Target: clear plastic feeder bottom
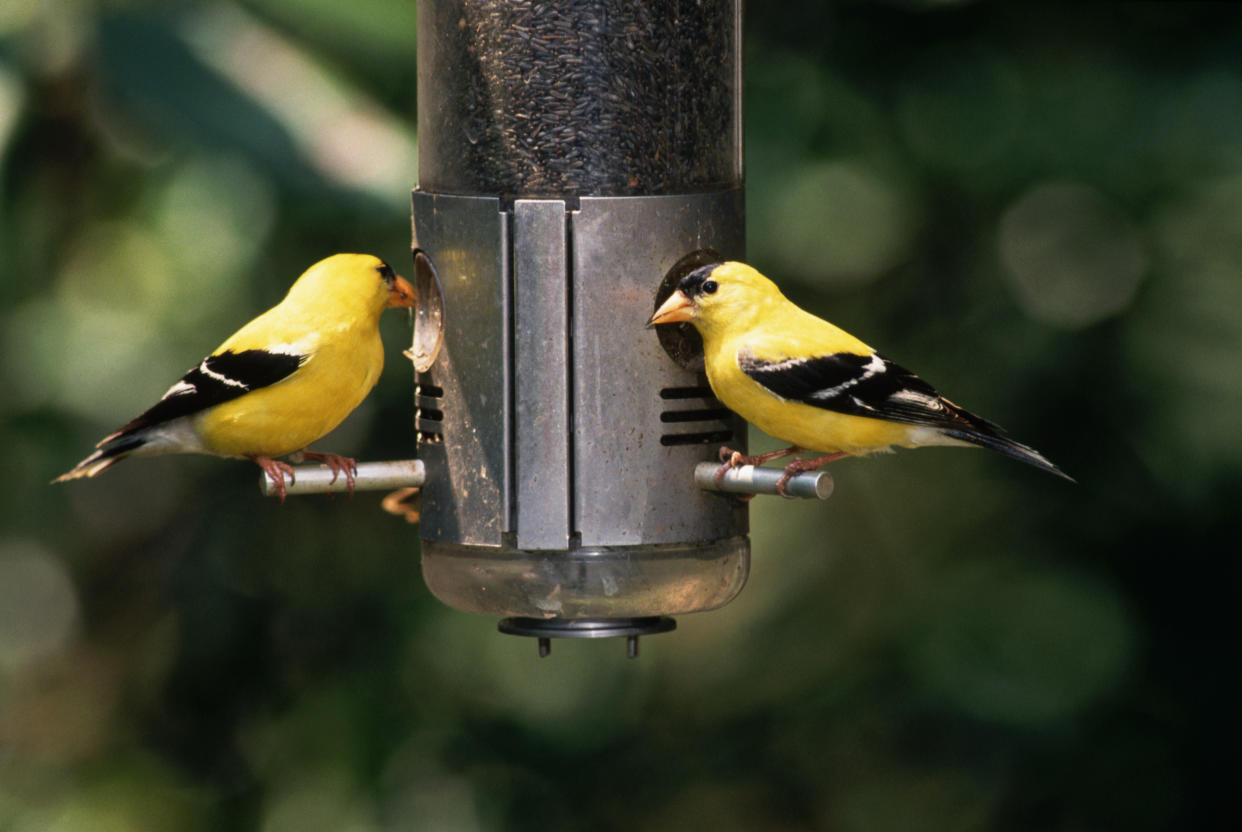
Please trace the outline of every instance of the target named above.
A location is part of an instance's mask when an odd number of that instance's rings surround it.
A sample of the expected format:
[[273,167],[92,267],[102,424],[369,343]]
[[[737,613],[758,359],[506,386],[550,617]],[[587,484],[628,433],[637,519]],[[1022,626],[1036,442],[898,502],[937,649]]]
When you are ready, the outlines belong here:
[[743,588],[749,572],[749,538],[745,535],[697,544],[578,548],[565,551],[531,551],[502,547],[475,546],[431,541],[422,542],[422,570],[426,584],[439,600],[457,609],[491,616],[542,619],[616,619],[674,615],[715,609],[729,602]]

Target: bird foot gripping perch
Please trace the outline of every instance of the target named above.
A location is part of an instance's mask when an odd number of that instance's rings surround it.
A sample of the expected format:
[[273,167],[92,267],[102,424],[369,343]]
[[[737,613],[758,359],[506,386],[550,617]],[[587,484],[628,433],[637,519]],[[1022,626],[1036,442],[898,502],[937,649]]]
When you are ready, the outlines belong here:
[[[339,476],[344,473],[346,489],[351,497],[354,493],[357,473],[357,464],[355,459],[334,454],[303,450],[289,456],[294,463],[300,464],[308,460],[319,461],[330,470],[332,475],[328,486],[335,485]],[[263,479],[265,491],[270,485],[270,491],[283,503],[289,488],[297,483],[295,469],[289,464],[263,456],[247,455],[247,457],[263,468],[267,479]],[[287,475],[288,485],[284,482]]]
[[[265,474],[261,477],[266,489],[270,489],[270,493],[278,496],[279,502],[283,504],[288,488],[296,483],[295,470],[290,464],[264,456],[248,455],[246,456],[260,466]],[[288,486],[284,483],[287,476]]]
[[[799,453],[804,450],[796,446],[786,448],[753,455],[746,455],[724,446],[720,449],[718,456],[722,464],[714,471],[712,490],[729,491],[739,494],[739,499],[745,503],[760,493],[772,493],[791,499],[798,497],[814,497],[825,500],[832,492],[832,477],[827,474],[804,478],[796,493],[789,491],[789,485],[793,479],[822,467],[828,463],[848,455],[844,453],[837,453],[806,459],[797,459],[787,464],[780,476],[764,468],[756,481],[753,471],[741,477],[734,477],[733,488],[722,487],[728,473],[743,467],[755,468],[768,461]],[[748,488],[752,484],[756,485],[755,489]],[[700,482],[701,487],[708,488]]]
[[358,467],[355,459],[334,454],[315,452],[304,450],[291,456],[292,461],[299,464],[307,460],[318,461],[329,467],[332,472],[332,478],[329,484],[335,484],[339,475],[344,474],[347,489],[351,497],[354,492]]
[[[701,489],[740,495],[779,494],[778,486],[785,477],[784,470],[753,465],[741,465],[728,468],[721,474],[722,465],[712,462],[700,462],[695,468],[695,482]],[[797,474],[786,479],[782,497],[826,500],[833,493],[834,481],[832,475],[825,471],[811,471]]]
[[265,473],[260,479],[260,489],[264,496],[278,496],[283,500],[284,495],[295,495],[319,493],[338,493],[344,491],[392,490],[404,488],[421,487],[425,481],[425,468],[421,459],[355,463],[351,478],[346,471],[346,478],[339,478],[342,469],[325,464],[290,466],[284,463],[277,463],[288,475],[288,482],[283,484],[283,488],[277,486],[274,478]]

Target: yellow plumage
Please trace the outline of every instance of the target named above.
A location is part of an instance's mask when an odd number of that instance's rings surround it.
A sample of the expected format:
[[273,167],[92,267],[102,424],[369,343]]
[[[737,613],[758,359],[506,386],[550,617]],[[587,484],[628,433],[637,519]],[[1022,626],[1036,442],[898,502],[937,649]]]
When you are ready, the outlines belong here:
[[724,404],[773,437],[779,438],[803,449],[827,453],[844,452],[858,456],[908,441],[909,426],[836,412],[778,398],[741,370],[736,355],[746,350],[756,358],[777,363],[791,357],[846,353],[869,355],[874,351],[861,340],[789,302],[771,281],[753,269],[740,263],[728,263],[715,272],[716,279],[730,281],[737,288],[715,305],[701,305],[695,323],[703,337],[706,371],[713,390]]
[[[707,376],[714,393],[725,405],[768,434],[792,444],[794,450],[816,451],[826,455],[819,464],[837,454],[863,455],[892,448],[932,445],[975,445],[987,447],[1064,477],[1062,472],[1035,451],[1003,436],[998,427],[954,405],[916,376],[880,356],[867,343],[790,303],[770,280],[744,263],[728,262],[701,267],[681,280],[678,289],[652,316],[651,324],[690,321],[702,335]],[[789,464],[787,473],[816,467],[800,461]]]
[[[249,322],[174,385],[157,404],[100,442],[96,452],[55,481],[95,476],[125,457],[174,453],[201,453],[252,458],[261,465],[283,495],[283,474],[292,470],[271,458],[299,452],[337,426],[361,403],[379,378],[384,356],[377,322],[386,308],[414,305],[414,289],[375,256],[339,253],[314,265],[297,280],[281,303]],[[333,455],[306,453],[345,473],[351,483],[353,461]]]
[[271,349],[273,345],[289,345],[308,358],[290,377],[208,410],[195,419],[199,433],[213,452],[223,455],[283,456],[301,450],[334,429],[364,400],[377,381],[384,364],[384,351],[378,328],[379,315],[389,306],[389,291],[375,271],[383,262],[368,255],[340,254],[321,261],[302,275],[279,305],[252,320],[213,352]]

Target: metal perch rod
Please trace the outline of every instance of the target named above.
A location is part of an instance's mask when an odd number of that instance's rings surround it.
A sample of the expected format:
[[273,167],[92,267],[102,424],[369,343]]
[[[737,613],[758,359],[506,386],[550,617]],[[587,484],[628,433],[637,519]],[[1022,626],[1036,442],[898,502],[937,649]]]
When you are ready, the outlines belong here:
[[[718,484],[715,477],[722,465],[712,462],[700,462],[695,469],[695,480],[698,486],[704,490],[746,494],[777,494],[776,485],[785,472],[779,468],[768,468],[750,465],[736,467],[728,470]],[[822,471],[802,472],[786,482],[785,493],[791,497],[826,500],[833,493],[834,483],[831,473]]]
[[[377,490],[391,490],[406,487],[421,487],[425,481],[425,468],[422,459],[369,462],[358,463],[354,491]],[[294,466],[295,479],[292,484],[286,482],[286,494],[293,495],[320,493],[339,493],[348,491],[345,475],[339,475],[333,484],[333,473],[328,466],[320,464]],[[275,496],[276,492],[267,476],[262,474],[259,485],[264,496]]]

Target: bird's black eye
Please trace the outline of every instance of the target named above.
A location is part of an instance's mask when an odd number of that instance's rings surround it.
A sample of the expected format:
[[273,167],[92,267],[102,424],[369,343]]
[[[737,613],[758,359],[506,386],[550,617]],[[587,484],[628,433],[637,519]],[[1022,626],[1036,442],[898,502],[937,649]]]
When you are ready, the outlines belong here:
[[702,284],[701,289],[702,293],[707,294],[714,294],[718,288],[717,282],[712,280],[707,280]]

